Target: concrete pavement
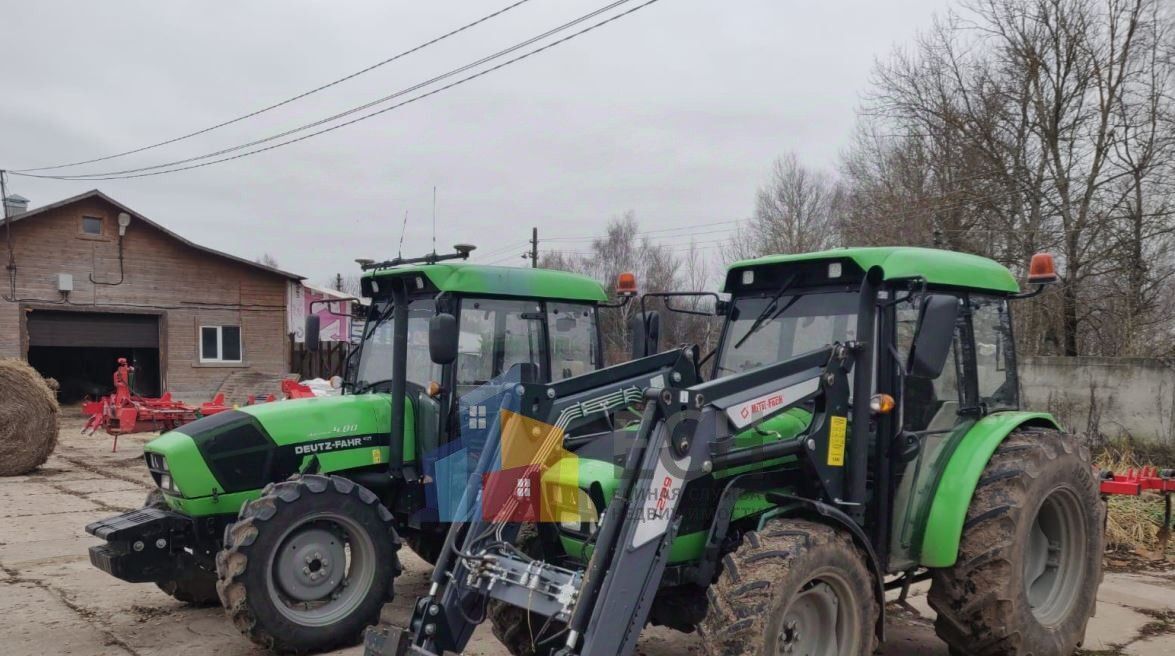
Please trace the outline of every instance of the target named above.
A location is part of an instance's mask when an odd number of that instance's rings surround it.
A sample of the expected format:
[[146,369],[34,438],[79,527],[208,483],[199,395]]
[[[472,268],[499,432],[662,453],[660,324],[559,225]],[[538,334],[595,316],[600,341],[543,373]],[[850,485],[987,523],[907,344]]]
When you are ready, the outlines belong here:
[[[90,567],[86,549],[97,541],[82,530],[87,522],[140,506],[151,485],[141,457],[142,444],[152,436],[122,436],[118,453],[110,453],[110,439],[104,436],[77,436],[80,419],[63,428],[59,449],[43,469],[29,476],[0,478],[0,615],[7,620],[0,628],[0,651],[7,656],[43,656],[50,653],[80,656],[184,656],[189,655],[244,656],[262,653],[237,633],[219,608],[193,608],[178,602],[148,584],[126,584]],[[1147,656],[1175,654],[1175,567],[1166,572],[1107,573],[1100,591],[1097,615],[1090,623],[1084,654]],[[888,655],[949,656],[946,647],[933,635],[933,613],[925,602],[926,583],[912,589],[907,610],[891,605],[888,641],[880,653]],[[415,596],[424,592],[429,567],[406,549],[400,551],[407,571],[397,582],[397,599],[384,608],[383,619],[403,626],[409,617]],[[642,636],[639,653],[649,656],[701,653],[697,637],[651,627]],[[473,656],[507,656],[486,625],[480,628],[466,654]],[[362,649],[352,648],[336,653],[357,656]]]

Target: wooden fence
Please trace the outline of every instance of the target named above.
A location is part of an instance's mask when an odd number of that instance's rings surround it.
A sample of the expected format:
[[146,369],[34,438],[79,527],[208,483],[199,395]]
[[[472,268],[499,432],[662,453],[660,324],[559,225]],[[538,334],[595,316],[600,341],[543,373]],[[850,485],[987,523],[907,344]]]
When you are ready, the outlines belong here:
[[328,379],[334,375],[343,376],[345,362],[351,346],[348,342],[321,342],[318,351],[314,352],[306,350],[304,343],[296,343],[292,334],[289,337],[289,372],[299,374],[301,380],[316,378]]

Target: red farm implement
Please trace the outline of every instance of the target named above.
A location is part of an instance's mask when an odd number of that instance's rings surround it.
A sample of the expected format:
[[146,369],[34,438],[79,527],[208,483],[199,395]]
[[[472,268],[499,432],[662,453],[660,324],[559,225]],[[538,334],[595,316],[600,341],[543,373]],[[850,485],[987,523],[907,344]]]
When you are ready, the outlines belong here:
[[[99,428],[114,437],[113,451],[117,449],[118,435],[140,432],[154,432],[171,430],[202,417],[230,410],[233,406],[226,404],[224,394],[217,394],[211,402],[193,405],[172,399],[170,391],[157,398],[138,396],[131,391],[131,378],[135,369],[128,365],[125,358],[118,358],[118,368],[113,375],[114,393],[94,401],[85,402],[81,410],[90,417],[82,430],[83,434],[94,434]],[[284,398],[303,398],[315,396],[309,388],[295,381],[285,379],[280,387]],[[246,404],[276,401],[277,397],[272,394],[260,400],[251,394]]]
[[1171,493],[1175,493],[1175,469],[1160,469],[1153,467],[1144,467],[1138,470],[1130,469],[1124,474],[1116,474],[1112,472],[1103,472],[1100,484],[1101,495],[1141,496],[1145,491],[1151,491],[1162,495],[1164,499],[1164,515],[1162,527],[1159,533],[1159,552],[1164,554],[1170,536],[1172,513]]

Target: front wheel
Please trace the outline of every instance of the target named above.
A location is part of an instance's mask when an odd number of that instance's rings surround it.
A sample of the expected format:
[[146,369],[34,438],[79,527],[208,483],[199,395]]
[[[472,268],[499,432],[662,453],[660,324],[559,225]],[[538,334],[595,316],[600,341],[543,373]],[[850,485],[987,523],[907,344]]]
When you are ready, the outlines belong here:
[[[566,625],[525,609],[504,602],[490,600],[487,613],[495,636],[512,656],[550,656],[563,647],[565,641],[560,639],[566,632]],[[539,558],[542,552],[540,538],[536,527],[532,524],[526,524],[521,527],[515,543],[521,552],[532,558]]]
[[[181,555],[182,568],[172,578],[155,582],[158,588],[178,601],[197,606],[214,605],[219,601],[216,587],[217,577],[215,572],[206,570],[196,563],[193,558]],[[156,489],[149,493],[144,503],[144,508],[154,508],[167,511],[169,507],[160,490]]]
[[242,506],[238,521],[226,530],[225,549],[217,556],[219,598],[235,625],[255,643],[272,650],[302,652],[358,643],[366,626],[377,622],[382,605],[392,597],[394,577],[401,572],[396,552],[399,546],[391,515],[372,492],[342,477],[307,476],[268,486],[261,497]]
[[864,556],[847,533],[819,523],[795,519],[772,520],[762,530],[746,533],[742,545],[722,559],[722,572],[708,592],[709,607],[700,627],[705,652],[712,656],[783,656],[791,654],[817,656],[864,656],[872,653],[876,645],[875,627],[880,613],[874,582]]
[[1071,436],[1055,430],[1023,429],[1009,436],[990,459],[978,483],[965,520],[957,563],[951,568],[935,570],[928,600],[937,613],[936,630],[955,655],[1071,655],[1082,642],[1088,618],[1092,615],[1101,578],[1104,507],[1086,450]]

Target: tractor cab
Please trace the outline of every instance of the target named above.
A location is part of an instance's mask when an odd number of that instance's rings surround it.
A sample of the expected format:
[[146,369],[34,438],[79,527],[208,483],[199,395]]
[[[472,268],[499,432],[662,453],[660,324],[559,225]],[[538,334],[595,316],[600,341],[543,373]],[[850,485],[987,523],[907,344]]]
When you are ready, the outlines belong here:
[[[362,293],[371,300],[361,338],[351,354],[342,386],[346,394],[397,393],[397,348],[403,352],[403,393],[415,422],[403,429],[413,434],[413,445],[401,455],[407,464],[418,460],[454,438],[460,423],[458,412],[462,396],[519,365],[528,365],[540,382],[553,382],[597,370],[602,364],[601,340],[598,325],[598,307],[608,299],[601,285],[585,277],[565,272],[442,262],[375,268],[362,279]],[[430,321],[439,314],[454,316],[458,336],[454,357],[443,365],[433,361],[429,351]],[[405,316],[397,321],[399,308]]]
[[[360,339],[350,351],[340,385],[345,395],[391,394],[391,435],[404,435],[404,441],[390,440],[389,467],[415,481],[425,458],[456,438],[463,418],[457,415],[463,396],[517,367],[524,369],[534,382],[555,382],[598,369],[603,363],[597,312],[608,299],[603,286],[585,276],[552,270],[472,265],[464,261],[473,247],[458,244],[456,253],[377,262],[359,261],[365,273],[361,282],[362,295],[370,300]],[[436,363],[430,353],[430,324],[438,314],[455,317],[457,338],[451,360]],[[317,317],[308,316],[307,331],[309,348],[317,348]]]
[[[839,342],[871,343],[872,380],[868,419],[873,437],[866,460],[870,476],[889,489],[871,490],[859,511],[884,520],[870,522],[881,560],[891,572],[917,565],[921,559],[929,505],[940,471],[972,427],[989,415],[1020,410],[1010,304],[1019,294],[1018,282],[1004,266],[982,257],[921,248],[856,248],[797,255],[778,255],[735,263],[728,271],[723,290],[731,294],[729,311],[714,364],[714,377],[729,376]],[[1032,282],[1042,284],[1056,280],[1037,258],[1032,269],[1042,269]],[[861,312],[862,290],[876,298],[872,313]]]

